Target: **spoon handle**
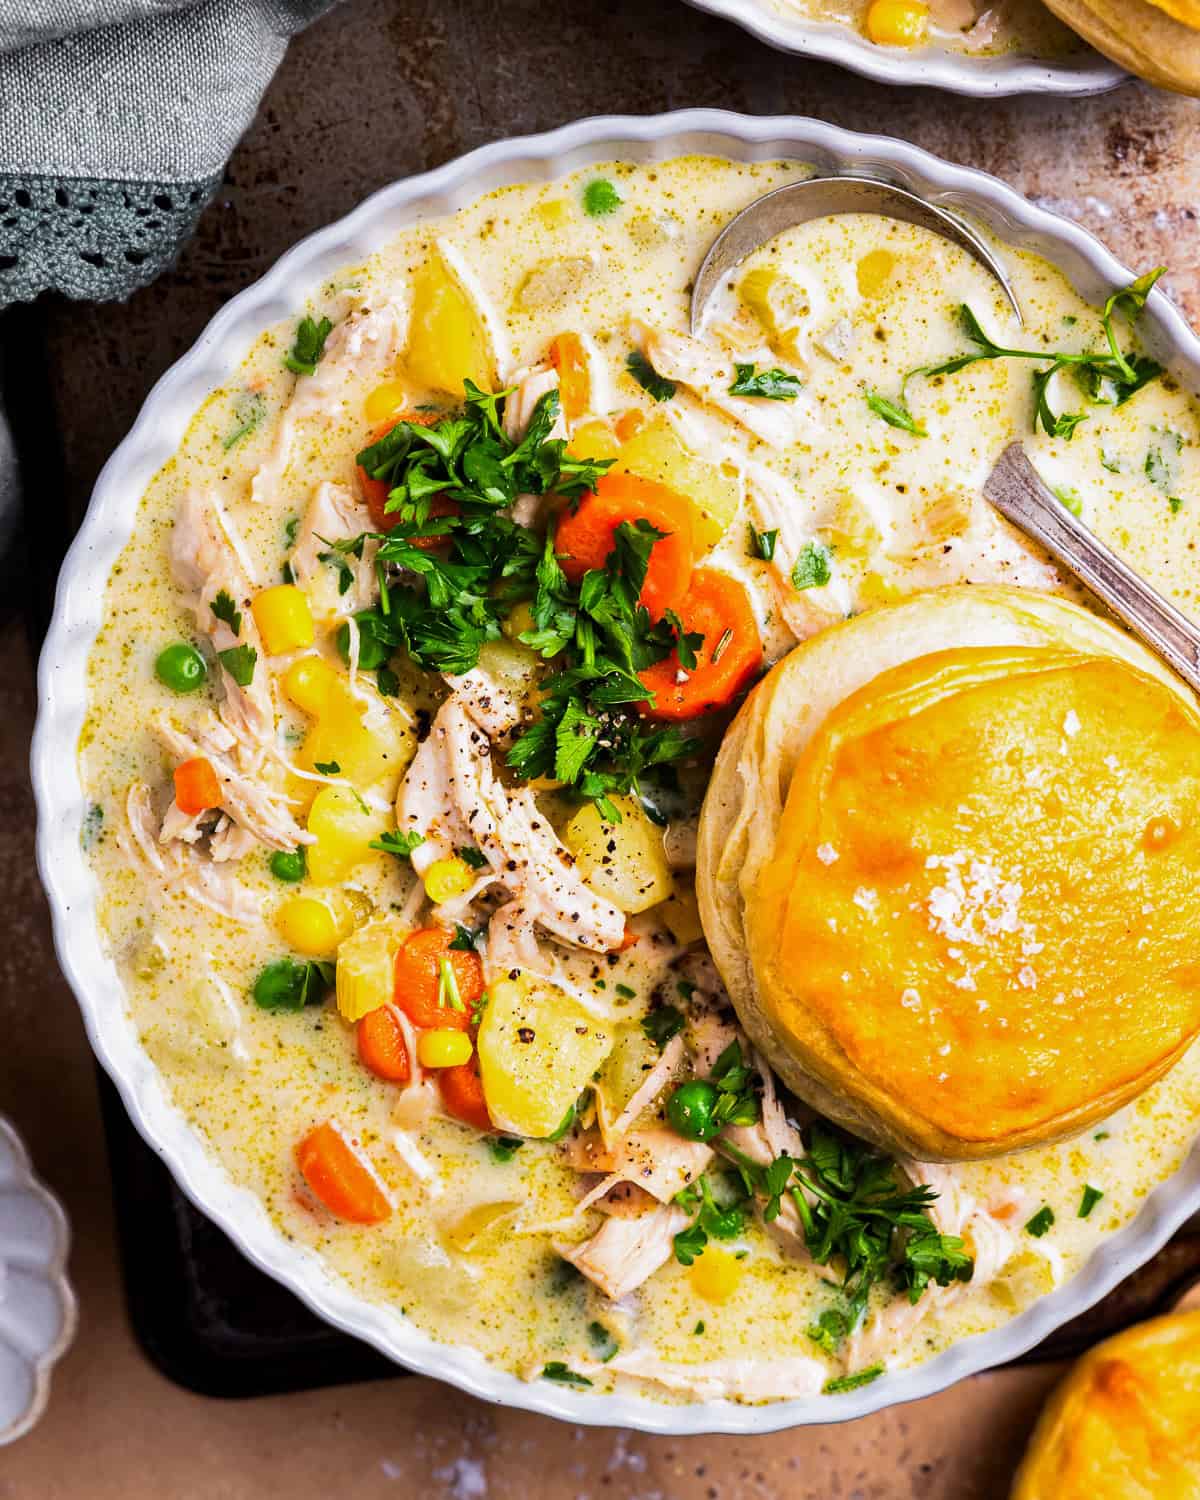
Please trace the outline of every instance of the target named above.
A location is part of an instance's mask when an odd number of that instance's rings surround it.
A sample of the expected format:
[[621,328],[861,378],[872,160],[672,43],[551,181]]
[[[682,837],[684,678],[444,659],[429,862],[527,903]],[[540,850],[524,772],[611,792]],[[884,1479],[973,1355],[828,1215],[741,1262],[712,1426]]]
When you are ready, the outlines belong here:
[[1036,540],[1061,564],[1070,571],[1196,692],[1200,693],[1200,630],[1116,556],[1055,497],[1038,474],[1019,443],[1007,447],[984,486],[984,496],[1002,515]]

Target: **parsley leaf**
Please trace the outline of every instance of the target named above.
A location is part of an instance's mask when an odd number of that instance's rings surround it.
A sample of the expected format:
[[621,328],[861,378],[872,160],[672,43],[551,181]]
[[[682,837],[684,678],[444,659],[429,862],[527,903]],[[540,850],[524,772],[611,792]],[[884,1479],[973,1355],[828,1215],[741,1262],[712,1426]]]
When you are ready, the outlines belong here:
[[498,1163],[507,1163],[514,1157],[517,1151],[523,1144],[522,1139],[513,1137],[499,1136],[488,1137],[487,1146],[492,1160]]
[[1077,1217],[1087,1219],[1096,1205],[1105,1195],[1103,1191],[1091,1185],[1084,1185]]
[[779,400],[795,400],[803,388],[803,383],[795,376],[777,368],[756,373],[754,363],[735,363],[735,379],[728,392],[734,395]]
[[1034,1237],[1043,1237],[1049,1230],[1055,1222],[1055,1216],[1053,1210],[1047,1205],[1043,1205],[1024,1226],[1025,1230]]
[[242,619],[242,615],[236,606],[235,602],[227,590],[221,589],[211,602],[210,607],[211,612],[215,618],[227,624],[235,635],[240,635]]
[[240,645],[217,652],[218,658],[224,668],[239,687],[247,687],[252,681],[257,660],[257,650],[249,645]]
[[476,952],[475,934],[461,924],[455,923],[455,934],[447,946],[453,951]]
[[919,437],[929,436],[926,429],[917,421],[902,400],[893,401],[875,390],[869,390],[865,396],[866,403],[871,411],[891,426],[905,431]]
[[668,1042],[682,1030],[685,1024],[685,1017],[675,1006],[663,1005],[651,1011],[642,1019],[641,1028],[644,1034],[660,1051],[664,1049]]
[[560,1383],[568,1384],[582,1387],[592,1387],[592,1380],[572,1370],[563,1361],[551,1361],[545,1364],[541,1373],[542,1378]]
[[242,392],[235,399],[233,403],[234,418],[238,425],[222,440],[222,450],[228,452],[238,443],[256,430],[261,425],[266,413],[266,405],[263,395],[257,392]]
[[750,523],[749,528],[749,535],[748,556],[769,562],[773,560],[779,533],[778,528],[763,531],[759,531]]
[[791,581],[796,590],[805,590],[814,587],[820,587],[829,583],[832,575],[830,565],[830,551],[818,542],[809,542],[801,550],[792,569]]
[[653,367],[646,355],[639,350],[633,350],[628,355],[626,361],[626,369],[636,382],[657,402],[664,402],[670,399],[676,394],[677,386],[674,382],[658,374]]
[[620,1347],[619,1343],[609,1329],[597,1321],[588,1324],[588,1336],[597,1357],[602,1363],[606,1363],[616,1355]]
[[463,846],[456,849],[457,856],[471,868],[477,870],[485,868],[488,863],[487,857],[478,849],[472,846]]
[[313,375],[324,352],[326,340],[334,325],[326,316],[317,321],[306,315],[299,323],[292,348],[282,361],[287,368],[298,375]]
[[335,776],[340,774],[341,770],[340,764],[336,761],[331,761],[327,762],[314,762],[314,770],[320,774],[330,776]]
[[836,1308],[826,1308],[818,1316],[817,1320],[806,1329],[806,1336],[827,1354],[835,1355],[844,1339],[850,1332],[849,1323],[845,1313]]
[[598,217],[610,215],[622,204],[623,200],[612,182],[604,178],[595,178],[587,183],[583,192],[583,208],[589,216]]
[[872,1382],[884,1373],[884,1366],[879,1363],[854,1373],[833,1378],[826,1382],[822,1389],[824,1394],[836,1394],[852,1391]]
[[409,859],[416,848],[425,842],[425,836],[416,830],[395,830],[382,833],[379,839],[370,841],[369,847],[389,853],[402,860]]
[[685,1267],[691,1266],[702,1253],[708,1242],[708,1235],[697,1221],[673,1237],[674,1254],[677,1261]]

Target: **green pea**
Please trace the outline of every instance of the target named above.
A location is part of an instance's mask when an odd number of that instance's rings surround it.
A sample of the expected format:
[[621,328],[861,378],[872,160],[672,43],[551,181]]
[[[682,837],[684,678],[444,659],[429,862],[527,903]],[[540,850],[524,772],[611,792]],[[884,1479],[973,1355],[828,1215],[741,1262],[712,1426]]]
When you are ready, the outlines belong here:
[[701,1080],[692,1080],[681,1085],[674,1091],[667,1103],[667,1117],[673,1128],[685,1138],[700,1141],[706,1141],[717,1135],[721,1124],[712,1117],[720,1092],[711,1083]]
[[281,881],[289,883],[299,882],[306,874],[306,854],[303,846],[291,851],[276,851],[270,856],[269,865],[272,874]]
[[190,693],[204,685],[208,674],[207,664],[199,650],[189,643],[177,642],[164,649],[158,656],[155,663],[155,671],[160,681],[177,693]]
[[[391,647],[366,630],[360,628],[359,637],[359,668],[365,671],[371,671],[387,664],[392,653]],[[349,662],[349,625],[344,623],[340,628],[336,637],[336,646],[344,662]]]

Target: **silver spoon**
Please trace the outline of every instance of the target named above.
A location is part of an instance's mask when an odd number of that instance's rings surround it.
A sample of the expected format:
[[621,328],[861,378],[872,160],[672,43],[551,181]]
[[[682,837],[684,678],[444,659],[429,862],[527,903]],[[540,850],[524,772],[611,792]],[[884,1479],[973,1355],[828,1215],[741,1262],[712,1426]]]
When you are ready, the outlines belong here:
[[897,219],[934,232],[960,246],[988,270],[1000,286],[1020,324],[1023,315],[1006,272],[983,240],[958,218],[906,190],[872,178],[849,176],[820,176],[777,188],[751,203],[728,223],[708,249],[694,282],[691,303],[691,333],[696,336],[702,329],[704,311],[711,297],[729,271],[757,249],[786,230],[814,219],[841,214],[872,214]]
[[1018,442],[1006,448],[984,486],[984,497],[1005,517],[1038,542],[1098,598],[1195,691],[1200,693],[1200,630],[1134,572],[1077,519],[1050,491]]

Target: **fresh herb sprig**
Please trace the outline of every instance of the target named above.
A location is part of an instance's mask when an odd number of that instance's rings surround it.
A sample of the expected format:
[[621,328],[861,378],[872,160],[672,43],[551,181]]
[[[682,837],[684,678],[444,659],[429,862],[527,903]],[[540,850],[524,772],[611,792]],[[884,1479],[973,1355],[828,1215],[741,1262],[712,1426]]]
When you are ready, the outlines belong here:
[[1071,352],[1009,348],[996,344],[984,331],[977,316],[967,304],[960,305],[958,317],[962,329],[975,348],[940,364],[915,368],[905,376],[899,408],[904,409],[904,393],[910,380],[919,375],[928,378],[951,375],[978,362],[1006,358],[1033,360],[1045,366],[1033,373],[1034,429],[1039,427],[1049,435],[1070,440],[1078,424],[1086,420],[1085,412],[1055,412],[1048,393],[1055,376],[1064,371],[1072,372],[1087,399],[1094,404],[1122,405],[1163,372],[1163,366],[1141,353],[1126,354],[1121,348],[1115,325],[1116,312],[1123,311],[1132,323],[1144,307],[1149,294],[1166,269],[1160,266],[1113,294],[1106,303],[1101,318],[1107,347],[1104,351]]
[[333,327],[332,323],[326,316],[317,321],[306,315],[298,325],[292,347],[283,360],[284,366],[298,375],[313,375],[324,353],[326,340]]

